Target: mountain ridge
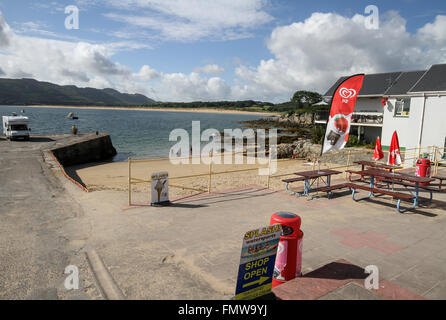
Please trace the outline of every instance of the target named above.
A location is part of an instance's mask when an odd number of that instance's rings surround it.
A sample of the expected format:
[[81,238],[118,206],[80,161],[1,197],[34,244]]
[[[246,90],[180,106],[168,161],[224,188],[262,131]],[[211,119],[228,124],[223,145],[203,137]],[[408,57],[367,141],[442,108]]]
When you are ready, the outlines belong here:
[[0,105],[66,105],[105,106],[133,106],[153,104],[155,101],[141,94],[133,94],[123,93],[111,88],[99,89],[88,87],[82,88],[72,85],[60,85],[28,78],[16,79],[12,79],[0,78]]

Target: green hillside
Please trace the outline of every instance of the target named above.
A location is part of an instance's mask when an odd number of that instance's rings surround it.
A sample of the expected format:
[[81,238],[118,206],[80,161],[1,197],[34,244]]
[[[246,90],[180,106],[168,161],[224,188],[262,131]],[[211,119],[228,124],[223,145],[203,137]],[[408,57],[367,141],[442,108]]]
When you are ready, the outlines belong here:
[[61,86],[46,82],[42,82],[32,79],[0,79],[0,105],[84,105],[107,106],[125,106],[146,105],[154,103],[155,101],[140,94],[129,94],[121,93],[113,89],[79,88],[71,85],[65,86]]

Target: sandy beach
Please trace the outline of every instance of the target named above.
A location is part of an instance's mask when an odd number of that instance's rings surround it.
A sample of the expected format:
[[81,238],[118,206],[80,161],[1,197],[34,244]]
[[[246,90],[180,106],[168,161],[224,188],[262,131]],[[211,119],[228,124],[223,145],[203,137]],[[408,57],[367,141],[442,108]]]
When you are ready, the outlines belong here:
[[[192,195],[201,192],[198,190],[207,191],[209,182],[209,165],[204,163],[175,165],[166,159],[132,162],[131,170],[132,178],[148,181],[152,173],[163,171],[169,172],[169,193],[172,198]],[[120,162],[73,166],[68,168],[72,173],[78,176],[90,191],[110,190],[123,191],[128,191],[128,174],[129,170],[128,161]],[[267,175],[259,175],[257,168],[267,168],[268,164],[247,164],[245,157],[243,164],[212,164],[211,191],[224,190],[252,185],[267,186],[268,180]],[[312,164],[302,160],[283,159],[277,161],[277,171],[272,175],[281,177],[270,179],[270,188],[274,190],[282,190],[284,186],[282,179],[292,176],[294,172],[312,169]],[[132,185],[133,198],[138,202],[148,202],[149,182],[141,182]],[[179,178],[193,175],[196,177]],[[289,176],[281,176],[288,173]],[[179,188],[184,185],[185,189]],[[228,173],[228,171],[238,171]],[[296,186],[300,186],[299,182]]]
[[39,105],[31,105],[25,107],[38,108],[50,108],[83,109],[97,109],[114,110],[112,109],[121,110],[130,110],[153,111],[161,111],[182,112],[205,113],[211,113],[234,114],[248,114],[268,116],[275,116],[280,115],[280,113],[262,112],[255,112],[235,110],[223,110],[208,108],[161,108],[139,107],[119,107],[97,106],[61,106]]

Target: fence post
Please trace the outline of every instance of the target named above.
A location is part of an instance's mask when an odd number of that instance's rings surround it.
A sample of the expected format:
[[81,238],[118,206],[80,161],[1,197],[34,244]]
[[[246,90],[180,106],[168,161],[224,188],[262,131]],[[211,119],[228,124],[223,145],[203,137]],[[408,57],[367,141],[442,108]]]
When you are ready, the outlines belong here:
[[209,168],[209,173],[208,188],[208,193],[212,192],[211,191],[212,175],[212,159],[210,159]]
[[[347,166],[347,170],[349,169],[351,156],[351,150],[348,151]],[[347,174],[344,170],[345,176],[345,178],[347,178]]]
[[271,188],[270,187],[270,183],[271,171],[271,149],[270,147],[269,158],[268,170],[267,185],[267,189]]
[[128,205],[131,206],[131,159],[129,156],[128,161]]

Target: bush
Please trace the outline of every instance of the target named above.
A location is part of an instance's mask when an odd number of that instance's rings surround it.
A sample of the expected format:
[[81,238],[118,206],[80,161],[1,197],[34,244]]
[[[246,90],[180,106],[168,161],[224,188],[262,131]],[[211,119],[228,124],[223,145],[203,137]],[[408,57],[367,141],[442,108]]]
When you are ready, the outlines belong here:
[[358,137],[355,135],[350,134],[349,137],[348,141],[345,147],[363,147],[371,149],[375,149],[375,145],[372,143],[368,143],[367,141],[363,140],[359,141]]
[[311,133],[312,134],[312,138],[311,139],[313,144],[322,144],[325,136],[325,127],[323,126],[314,126]]

